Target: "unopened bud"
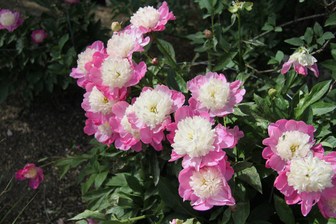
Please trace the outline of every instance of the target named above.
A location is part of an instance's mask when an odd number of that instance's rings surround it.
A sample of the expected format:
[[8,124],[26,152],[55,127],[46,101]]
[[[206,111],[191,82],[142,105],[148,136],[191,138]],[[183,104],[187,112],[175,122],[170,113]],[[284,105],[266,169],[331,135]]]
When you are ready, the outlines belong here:
[[276,89],[272,88],[271,88],[268,90],[268,94],[270,97],[274,97],[276,95],[277,91]]
[[203,31],[203,33],[206,39],[211,39],[213,34],[212,33],[210,30],[206,29]]
[[111,27],[111,28],[113,32],[119,32],[117,31],[121,30],[121,24],[118,22],[112,22]]
[[158,65],[159,62],[157,58],[156,57],[152,59],[151,63],[154,65]]

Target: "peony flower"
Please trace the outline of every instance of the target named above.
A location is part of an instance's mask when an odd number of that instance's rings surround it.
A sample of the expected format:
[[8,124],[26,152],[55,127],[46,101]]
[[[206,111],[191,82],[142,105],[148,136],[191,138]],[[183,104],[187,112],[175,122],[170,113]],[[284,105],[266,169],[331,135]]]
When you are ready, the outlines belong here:
[[43,180],[44,178],[43,171],[40,167],[36,167],[35,164],[31,163],[29,163],[25,165],[23,169],[17,171],[15,174],[16,179],[19,180],[29,179],[29,187],[33,189],[37,189],[40,184]]
[[321,194],[321,197],[319,201],[318,202],[318,206],[321,213],[326,219],[331,218],[336,218],[336,178],[334,178],[333,181],[333,187],[325,189]]
[[108,56],[102,63],[99,71],[100,73],[100,77],[96,76],[97,78],[95,82],[99,85],[101,85],[109,88],[109,91],[112,91],[116,89],[120,89],[125,88],[136,85],[144,76],[147,70],[147,65],[143,62],[138,63],[140,64],[132,63],[126,58],[117,58],[112,56]]
[[33,42],[37,44],[39,44],[43,42],[45,38],[47,38],[48,35],[46,31],[42,29],[38,29],[40,30],[36,30],[32,31],[31,36]]
[[333,179],[335,179],[335,172],[333,169],[334,164],[327,162],[325,156],[316,156],[310,155],[306,157],[299,157],[292,159],[290,163],[286,166],[284,170],[280,172],[274,183],[274,185],[280,192],[284,194],[285,198],[287,204],[301,204],[301,213],[305,216],[309,213],[313,205],[319,202],[321,198],[325,195],[329,195],[328,191],[334,187],[333,183]]
[[165,29],[165,27],[166,23],[170,20],[175,20],[175,17],[172,12],[169,12],[169,10],[167,2],[163,2],[159,9],[156,9],[151,6],[143,7],[139,8],[137,12],[131,17],[130,22],[132,26],[138,28],[142,33],[146,33],[154,31],[161,31]]
[[115,142],[115,147],[122,150],[127,150],[132,149],[136,151],[141,151],[142,148],[142,144],[140,140],[140,130],[138,129],[133,128],[129,121],[128,120],[128,115],[133,112],[134,112],[133,106],[124,101],[120,101],[114,105],[112,110],[115,116],[113,118],[112,117],[110,122],[112,127],[113,127],[113,131],[117,132],[119,134],[116,139]]
[[126,27],[123,31],[114,33],[111,39],[108,40],[107,47],[107,51],[108,55],[114,57],[127,58],[131,59],[132,57],[133,52],[140,52],[144,50],[143,47],[147,45],[149,43],[150,39],[149,37],[144,38],[142,33],[139,29],[135,28]]
[[89,76],[89,73],[93,73],[93,76],[97,74],[91,71],[92,70],[96,71],[98,70],[93,68],[101,67],[100,66],[103,60],[105,52],[104,43],[100,41],[95,41],[93,44],[86,48],[83,52],[78,55],[77,66],[76,68],[72,68],[72,72],[71,72],[70,76],[76,79],[78,79],[77,82],[78,86],[85,88],[88,83],[92,82],[91,79],[94,78]]
[[23,19],[20,17],[20,13],[15,11],[13,11],[6,9],[0,9],[0,30],[5,29],[6,29],[10,32],[14,31],[16,29],[23,23]]
[[283,74],[287,73],[292,65],[293,65],[295,71],[299,74],[306,76],[308,73],[307,69],[311,70],[317,78],[319,75],[319,71],[316,62],[317,62],[316,58],[309,54],[309,52],[306,48],[302,47],[290,56],[288,61],[282,65],[281,73]]
[[189,100],[189,104],[194,108],[201,111],[205,111],[209,112],[211,117],[220,116],[224,116],[233,112],[233,107],[237,104],[241,102],[246,91],[243,89],[241,89],[241,81],[238,80],[229,84],[223,74],[219,74],[210,72],[204,75],[200,75],[187,82],[187,87],[191,92],[192,96]]
[[103,114],[98,114],[87,112],[86,115],[88,118],[85,123],[84,132],[88,135],[94,135],[95,138],[100,142],[109,146],[114,142],[117,135],[113,130],[110,123],[110,118],[112,117],[101,115]]
[[174,112],[184,104],[185,99],[183,94],[177,91],[171,90],[167,87],[163,85],[159,85],[154,89],[144,87],[139,97],[136,98],[133,107],[133,111],[127,115],[128,120],[134,129],[140,129],[140,138],[142,142],[146,144],[150,144],[157,150],[161,150],[162,146],[161,142],[164,138],[164,134],[163,132],[171,121],[170,114]]
[[314,146],[314,134],[315,129],[312,125],[308,125],[301,121],[289,120],[281,119],[276,122],[269,125],[268,130],[269,138],[263,139],[263,144],[267,146],[262,153],[263,158],[267,160],[266,163],[266,167],[271,168],[279,172],[283,170],[286,164],[294,158],[300,157],[300,158],[308,156],[311,152],[312,153],[324,152],[320,145]]
[[232,196],[230,187],[227,182],[232,176],[234,172],[230,165],[224,157],[216,166],[205,166],[198,170],[193,167],[188,167],[183,169],[179,174],[178,180],[180,184],[179,187],[179,194],[184,200],[190,200],[192,205],[195,210],[200,210],[202,211],[211,209],[214,206],[234,205],[235,201]]
[[182,164],[184,168],[191,166],[198,170],[204,166],[213,166],[218,164],[218,162],[224,158],[225,153],[221,148],[234,148],[240,138],[244,135],[236,126],[234,129],[229,129],[219,124],[213,129],[213,121],[207,113],[203,114],[196,113],[191,107],[184,106],[177,110],[175,114],[175,123],[170,124],[167,129],[170,133],[167,137],[172,144],[173,149],[170,161],[174,161],[183,157],[183,161]]

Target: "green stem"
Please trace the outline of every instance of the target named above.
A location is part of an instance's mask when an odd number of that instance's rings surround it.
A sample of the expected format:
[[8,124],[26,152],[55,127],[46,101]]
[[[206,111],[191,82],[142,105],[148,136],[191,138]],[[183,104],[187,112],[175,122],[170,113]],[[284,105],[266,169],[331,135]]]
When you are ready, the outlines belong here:
[[34,199],[38,193],[38,190],[29,201],[20,212],[18,215],[12,223],[13,224],[15,224],[17,220],[28,206]]
[[242,70],[243,66],[242,61],[243,57],[242,52],[242,42],[241,27],[241,18],[239,13],[237,13],[238,25],[238,39],[239,37],[238,41],[239,55],[239,70]]
[[133,222],[144,219],[147,217],[144,215],[141,216],[135,217],[122,220],[119,221],[122,223],[126,223]]

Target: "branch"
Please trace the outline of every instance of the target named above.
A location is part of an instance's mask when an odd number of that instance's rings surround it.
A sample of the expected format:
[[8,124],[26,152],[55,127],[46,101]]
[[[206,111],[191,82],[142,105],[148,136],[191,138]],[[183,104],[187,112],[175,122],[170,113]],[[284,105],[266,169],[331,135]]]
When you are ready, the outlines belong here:
[[245,66],[251,69],[258,74],[269,73],[277,71],[277,68],[270,69],[266,70],[260,70],[262,71],[255,69],[257,68],[255,68],[248,64],[244,64],[247,65]]

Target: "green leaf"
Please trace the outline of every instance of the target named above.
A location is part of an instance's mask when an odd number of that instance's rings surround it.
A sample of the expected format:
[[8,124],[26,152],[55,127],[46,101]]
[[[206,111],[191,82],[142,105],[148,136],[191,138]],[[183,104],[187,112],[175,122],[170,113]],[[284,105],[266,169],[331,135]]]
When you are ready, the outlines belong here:
[[223,214],[222,221],[221,219],[221,224],[225,224],[229,222],[231,218],[231,214],[232,214],[231,210],[228,206]]
[[311,44],[314,34],[313,29],[310,27],[308,27],[305,32],[304,36],[304,40],[305,40],[307,44]]
[[321,37],[323,34],[323,30],[320,24],[316,22],[315,23],[313,29],[315,34],[319,37]]
[[251,186],[258,191],[258,192],[262,194],[262,186],[261,182],[260,177],[255,167],[253,166],[246,168],[242,170],[242,171],[237,174],[237,178],[245,182]]
[[282,221],[287,224],[295,224],[295,221],[292,210],[290,208],[285,202],[284,200],[276,195],[274,195],[274,203],[275,209],[281,221]]
[[160,51],[165,57],[167,60],[167,64],[174,68],[178,67],[177,66],[175,56],[175,52],[173,47],[170,43],[166,41],[161,39],[157,39],[157,46]]
[[304,45],[304,41],[302,39],[298,38],[289,38],[291,39],[286,39],[285,42],[291,45],[296,46],[302,46]]
[[250,212],[250,203],[248,202],[240,202],[236,204],[235,210],[236,211],[232,212],[232,216],[234,223],[235,224],[245,224]]
[[108,174],[108,171],[106,171],[101,173],[100,173],[96,175],[95,182],[95,188],[99,188],[105,180]]
[[318,116],[320,116],[333,111],[336,109],[336,107],[335,103],[319,102],[317,102],[312,105],[313,115]]
[[229,52],[229,53],[225,55],[220,58],[219,59],[218,63],[213,69],[213,71],[217,71],[224,70],[226,67],[227,69],[228,64],[230,64],[233,60],[233,59],[237,54],[237,52]]
[[64,34],[66,35],[63,35],[60,39],[58,43],[58,47],[61,52],[65,44],[69,39],[69,35],[68,34]]
[[335,12],[330,15],[329,16],[327,20],[326,21],[324,26],[326,27],[327,26],[335,26],[336,24],[336,12]]
[[295,109],[295,117],[296,119],[300,119],[301,116],[306,109],[311,105],[322,98],[327,92],[329,89],[329,88],[331,81],[325,81],[319,83],[314,86],[309,94],[305,95],[305,97],[299,101],[299,103]]
[[103,220],[105,219],[105,216],[101,213],[98,211],[85,210],[85,211],[81,213],[70,219],[71,220],[80,220],[90,218],[98,219]]

